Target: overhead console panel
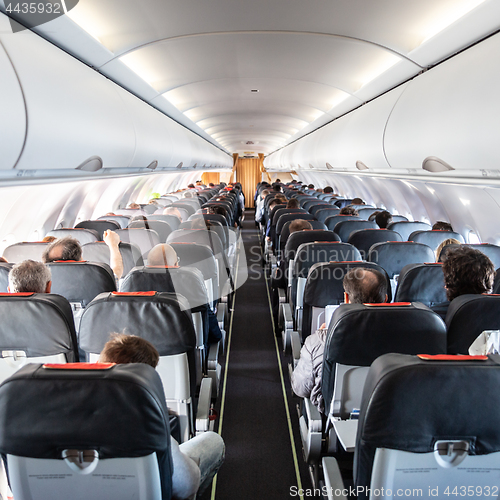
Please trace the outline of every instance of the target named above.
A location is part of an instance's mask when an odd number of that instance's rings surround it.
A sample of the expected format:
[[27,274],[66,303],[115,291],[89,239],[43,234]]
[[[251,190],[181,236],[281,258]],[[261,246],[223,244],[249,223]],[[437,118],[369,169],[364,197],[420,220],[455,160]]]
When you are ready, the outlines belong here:
[[226,154],[115,84],[97,72],[30,31],[11,34],[7,17],[0,13],[0,60],[2,113],[0,117],[0,130],[3,142],[10,145],[0,161],[0,176],[12,178],[13,168],[23,176],[31,170],[35,176],[43,176],[53,169],[61,173],[73,170],[93,156],[102,159],[104,174],[113,174],[114,168],[123,173],[144,169],[154,161],[158,161],[158,168],[174,169],[182,162],[185,168],[191,168],[196,164],[224,168],[232,167],[232,159]]
[[451,59],[413,80],[399,100],[388,121],[384,144],[388,160],[391,165],[398,168],[413,168],[421,170],[423,161],[430,156],[438,158],[456,170],[465,171],[476,170],[478,175],[483,175],[482,170],[500,170],[500,149],[498,145],[500,106],[499,90],[500,86],[500,67],[498,63],[500,50],[500,33]]
[[424,176],[500,178],[500,149],[498,145],[498,118],[500,114],[500,66],[497,61],[500,50],[500,34],[496,34],[378,98],[267,157],[264,165],[269,169],[312,169],[362,173],[366,175],[374,174]]

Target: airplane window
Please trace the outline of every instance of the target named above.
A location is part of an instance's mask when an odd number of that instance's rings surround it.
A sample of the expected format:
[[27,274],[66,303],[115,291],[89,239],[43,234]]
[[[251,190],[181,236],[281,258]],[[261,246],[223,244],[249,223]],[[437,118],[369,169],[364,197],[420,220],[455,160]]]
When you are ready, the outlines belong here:
[[467,240],[469,244],[477,244],[481,243],[481,241],[478,235],[472,230],[470,230],[467,236]]

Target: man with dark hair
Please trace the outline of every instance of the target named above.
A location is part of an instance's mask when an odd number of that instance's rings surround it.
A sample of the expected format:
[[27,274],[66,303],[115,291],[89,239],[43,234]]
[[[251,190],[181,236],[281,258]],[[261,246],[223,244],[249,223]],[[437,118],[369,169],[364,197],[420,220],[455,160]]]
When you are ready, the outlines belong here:
[[378,213],[375,218],[375,221],[379,227],[379,228],[383,229],[387,229],[388,225],[392,223],[392,215],[387,211],[385,210]]
[[300,208],[300,206],[299,201],[295,198],[291,198],[287,203],[287,208],[293,209]]
[[442,221],[438,221],[432,226],[432,230],[452,231],[453,231],[452,225],[450,223]]
[[99,356],[99,362],[104,363],[115,363],[119,364],[128,363],[144,363],[156,368],[159,361],[159,354],[155,347],[148,341],[140,337],[133,335],[129,335],[114,333],[109,341],[105,345]]
[[289,235],[297,231],[308,230],[312,230],[313,228],[310,222],[306,220],[302,219],[295,219],[290,223],[289,228]]
[[334,193],[333,192],[333,188],[331,186],[327,186],[323,189],[323,193],[326,194]]
[[361,198],[357,197],[352,200],[351,205],[365,205],[365,203]]
[[[192,499],[196,494],[201,495],[210,484],[213,478],[224,461],[225,447],[223,439],[215,432],[207,431],[179,445],[175,439],[171,436],[171,447],[174,470],[172,479],[173,499]],[[151,343],[137,336],[114,333],[105,345],[98,361],[102,363],[147,363],[155,369],[159,361],[159,353]]]
[[17,264],[10,270],[8,278],[9,282],[8,289],[10,293],[21,293],[25,292],[40,293],[50,293],[51,289],[51,273],[47,266],[43,263],[31,260],[26,260]]
[[339,212],[339,215],[344,215],[357,216],[359,215],[357,210],[353,207],[348,205],[348,206],[343,207]]
[[[323,397],[321,391],[322,366],[327,330],[327,325],[323,324],[316,332],[307,337],[301,351],[299,361],[293,372],[291,381],[293,390],[299,397],[310,398],[312,403],[318,408],[321,413],[325,412]],[[376,270],[361,268],[350,269],[344,278],[343,282],[346,303],[382,303],[387,301],[387,283],[384,275]]]
[[[42,256],[42,262],[47,263],[58,261],[80,261],[82,256],[82,249],[80,243],[74,238],[68,236],[56,240],[47,246]],[[118,234],[110,230],[106,230],[103,235],[103,239],[110,251],[110,266],[114,273],[116,278],[121,279],[123,272],[123,262],[119,247],[120,238]]]
[[477,294],[490,293],[493,286],[495,271],[492,261],[484,254],[478,250],[472,248],[465,245],[461,245],[448,251],[443,263],[443,270],[446,293],[448,301],[433,306],[432,309],[441,316],[444,321],[450,302],[455,298],[461,295],[468,294]]

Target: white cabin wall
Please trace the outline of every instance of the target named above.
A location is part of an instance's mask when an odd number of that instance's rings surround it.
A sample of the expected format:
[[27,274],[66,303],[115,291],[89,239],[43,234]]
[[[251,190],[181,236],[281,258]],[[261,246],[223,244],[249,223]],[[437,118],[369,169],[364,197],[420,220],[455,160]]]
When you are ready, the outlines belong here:
[[51,230],[58,227],[72,227],[82,220],[95,218],[120,208],[124,208],[131,202],[148,203],[151,193],[156,192],[161,194],[177,190],[200,178],[202,171],[193,171],[188,173],[151,174],[147,176],[65,182],[46,184],[0,187],[0,256],[8,245],[22,241],[39,241]]

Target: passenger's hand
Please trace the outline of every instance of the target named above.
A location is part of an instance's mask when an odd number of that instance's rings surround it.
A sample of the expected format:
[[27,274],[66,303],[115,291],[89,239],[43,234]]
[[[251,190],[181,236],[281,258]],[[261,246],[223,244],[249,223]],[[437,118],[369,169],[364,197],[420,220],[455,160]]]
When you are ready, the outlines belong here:
[[120,239],[119,235],[115,232],[111,230],[106,230],[103,235],[103,239],[105,243],[109,246],[118,246]]

